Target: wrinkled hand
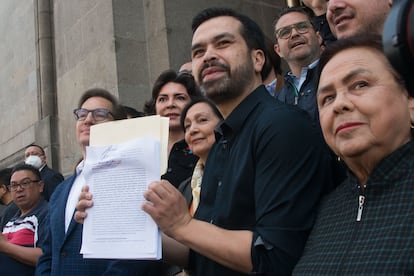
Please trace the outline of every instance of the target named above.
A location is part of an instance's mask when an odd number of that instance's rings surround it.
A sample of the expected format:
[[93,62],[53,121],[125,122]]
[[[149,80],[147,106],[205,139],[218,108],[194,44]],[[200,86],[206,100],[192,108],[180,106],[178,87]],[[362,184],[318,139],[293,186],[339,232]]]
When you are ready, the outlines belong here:
[[165,180],[152,182],[149,186],[147,191],[143,194],[147,201],[142,205],[142,209],[152,217],[162,231],[169,236],[173,238],[177,235],[181,227],[186,226],[192,219],[189,213],[188,207],[185,199],[182,195],[172,184]]
[[92,195],[89,191],[89,188],[86,184],[82,189],[81,193],[79,196],[79,200],[76,206],[76,211],[74,215],[74,220],[78,223],[83,224],[84,220],[87,216],[87,214],[86,209],[89,208],[93,206]]

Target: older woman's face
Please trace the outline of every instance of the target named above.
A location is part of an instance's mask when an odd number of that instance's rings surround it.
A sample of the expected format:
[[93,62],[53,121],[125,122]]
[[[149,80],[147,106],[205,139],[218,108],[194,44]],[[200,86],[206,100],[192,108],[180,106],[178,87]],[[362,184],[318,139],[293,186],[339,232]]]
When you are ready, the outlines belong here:
[[320,121],[324,136],[329,146],[342,158],[358,158],[362,155],[367,154],[380,160],[395,150],[410,139],[410,117],[408,109],[408,98],[407,93],[396,81],[387,66],[387,61],[383,54],[368,48],[359,47],[345,50],[335,55],[326,65],[321,73],[317,99],[320,116]]
[[215,141],[214,129],[220,121],[220,120],[211,108],[207,103],[200,102],[195,104],[190,108],[188,110],[186,116],[184,120],[185,136],[185,140],[194,154],[198,156],[205,161],[212,146]]

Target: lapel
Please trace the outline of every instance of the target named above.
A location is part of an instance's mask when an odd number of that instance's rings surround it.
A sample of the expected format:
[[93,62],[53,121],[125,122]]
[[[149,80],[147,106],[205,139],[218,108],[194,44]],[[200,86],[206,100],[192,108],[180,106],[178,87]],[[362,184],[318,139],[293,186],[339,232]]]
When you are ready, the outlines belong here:
[[60,249],[65,242],[67,238],[76,226],[76,222],[73,219],[73,217],[67,232],[65,235],[65,220],[66,204],[68,197],[70,191],[74,181],[76,178],[76,173],[61,184],[63,189],[62,190],[57,198],[56,203],[54,207],[55,217],[54,215],[56,231],[57,243]]
[[68,237],[69,237],[76,227],[80,227],[80,226],[75,220],[74,222],[73,216],[75,212],[75,209],[72,215],[72,218],[68,228],[68,230],[65,236],[64,243]]

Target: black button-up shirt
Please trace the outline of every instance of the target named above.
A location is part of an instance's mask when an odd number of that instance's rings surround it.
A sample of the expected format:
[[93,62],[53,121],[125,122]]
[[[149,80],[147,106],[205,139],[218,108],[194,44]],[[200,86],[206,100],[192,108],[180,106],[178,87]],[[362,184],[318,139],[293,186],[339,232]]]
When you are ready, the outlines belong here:
[[[272,275],[289,274],[301,254],[309,232],[313,224],[316,206],[323,191],[331,182],[329,159],[325,144],[319,130],[303,110],[282,103],[269,96],[264,86],[260,86],[241,102],[226,119],[218,127],[216,133],[216,142],[210,152],[206,164],[202,183],[200,204],[195,215],[196,218],[230,230],[249,230],[253,232],[252,253],[253,273],[257,275]],[[197,275],[241,275],[193,251],[190,255],[190,263]]]

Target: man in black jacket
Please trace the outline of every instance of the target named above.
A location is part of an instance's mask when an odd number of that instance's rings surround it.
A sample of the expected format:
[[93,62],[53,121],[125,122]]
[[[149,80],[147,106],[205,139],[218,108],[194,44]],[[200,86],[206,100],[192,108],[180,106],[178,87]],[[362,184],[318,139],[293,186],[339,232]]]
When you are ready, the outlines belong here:
[[61,183],[64,179],[61,173],[52,169],[47,166],[47,161],[44,149],[40,146],[35,144],[30,144],[32,145],[27,146],[25,150],[25,163],[33,166],[39,169],[42,178],[44,182],[44,189],[42,194],[47,201],[49,201],[51,195],[57,186],[57,185]]
[[314,121],[318,121],[318,113],[316,99],[316,94],[317,82],[319,77],[315,72],[321,51],[322,39],[316,30],[309,15],[303,8],[287,8],[282,10],[274,26],[276,42],[274,49],[279,56],[286,61],[290,68],[290,72],[285,75],[285,79],[284,86],[276,96],[277,99],[285,103],[295,105],[308,112]]

